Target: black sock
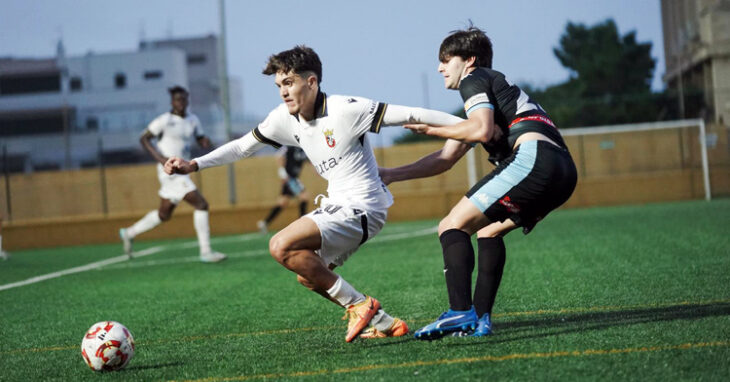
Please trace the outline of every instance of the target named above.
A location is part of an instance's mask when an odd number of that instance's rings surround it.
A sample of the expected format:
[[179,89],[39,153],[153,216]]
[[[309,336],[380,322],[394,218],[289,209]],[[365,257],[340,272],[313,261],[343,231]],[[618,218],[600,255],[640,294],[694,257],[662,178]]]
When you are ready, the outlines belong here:
[[444,270],[449,298],[450,308],[454,310],[462,311],[470,309],[472,304],[471,297],[471,285],[472,273],[474,269],[474,251],[469,235],[461,230],[454,229],[450,229],[441,234],[439,238],[442,246],[444,261]]
[[280,212],[282,208],[281,207],[277,205],[278,206],[273,207],[268,216],[266,217],[265,222],[268,225]]
[[506,250],[502,237],[497,237],[493,238],[478,238],[478,272],[474,295],[474,304],[477,315],[480,317],[485,313],[491,314],[495,299],[501,280],[505,263],[506,255]]
[[301,201],[299,205],[300,217],[305,215],[306,214],[307,206],[307,202],[305,201]]

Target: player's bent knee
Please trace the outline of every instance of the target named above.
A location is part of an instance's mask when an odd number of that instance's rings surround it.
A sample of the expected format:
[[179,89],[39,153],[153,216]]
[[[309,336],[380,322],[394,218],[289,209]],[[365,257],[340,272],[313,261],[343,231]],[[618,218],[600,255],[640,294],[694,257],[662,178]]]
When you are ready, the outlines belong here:
[[269,244],[269,251],[272,257],[276,260],[281,263],[286,252],[284,244],[278,235],[276,235],[270,239]]
[[289,241],[283,238],[277,233],[269,242],[269,251],[271,255],[275,260],[281,264],[286,266],[288,261],[291,257],[292,253],[290,249]]
[[440,235],[445,232],[452,229],[462,229],[463,227],[458,224],[452,219],[450,215],[448,215],[439,222],[438,230],[438,234]]

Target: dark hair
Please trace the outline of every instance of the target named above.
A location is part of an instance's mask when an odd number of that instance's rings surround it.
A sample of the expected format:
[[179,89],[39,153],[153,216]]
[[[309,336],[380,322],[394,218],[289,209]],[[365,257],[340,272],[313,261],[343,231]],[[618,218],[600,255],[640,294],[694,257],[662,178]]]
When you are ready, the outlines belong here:
[[303,45],[298,45],[291,49],[270,56],[267,64],[262,73],[266,75],[272,75],[278,72],[288,73],[292,71],[297,74],[301,74],[305,72],[311,72],[315,74],[319,83],[321,83],[322,77],[322,64],[316,52],[312,49]]
[[471,57],[476,57],[475,65],[481,67],[492,68],[492,56],[493,58],[492,44],[485,32],[478,28],[473,26],[470,21],[469,27],[464,30],[460,30],[452,31],[450,35],[445,38],[441,44],[439,52],[439,61],[444,62],[451,57],[458,56],[465,60]]
[[178,93],[182,93],[189,94],[187,90],[183,87],[178,85],[175,86],[167,89],[171,97]]

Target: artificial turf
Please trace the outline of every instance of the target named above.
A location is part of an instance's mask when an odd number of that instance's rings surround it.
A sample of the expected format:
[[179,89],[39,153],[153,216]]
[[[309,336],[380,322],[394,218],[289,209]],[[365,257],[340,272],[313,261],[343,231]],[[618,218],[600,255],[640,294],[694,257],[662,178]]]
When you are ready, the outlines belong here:
[[[215,380],[285,379],[300,380],[500,379],[511,380],[730,380],[730,199],[715,200],[583,209],[565,209],[554,212],[526,236],[517,230],[506,237],[507,262],[494,313],[494,335],[486,338],[447,338],[429,343],[406,337],[344,342],[346,322],[340,320],[343,310],[299,285],[292,274],[267,255],[267,237],[253,234],[215,238],[213,248],[231,256],[223,264],[199,264],[193,239],[172,241],[139,241],[134,249],[150,255],[0,291],[0,380]],[[388,223],[382,233],[362,247],[338,272],[358,289],[379,299],[388,312],[407,321],[412,331],[430,322],[448,307],[434,220],[404,223]],[[0,263],[0,286],[122,255],[120,245],[99,245],[14,252],[9,260]],[[101,320],[116,320],[128,326],[137,341],[136,355],[125,370],[108,373],[93,373],[83,362],[79,348],[86,328]]]

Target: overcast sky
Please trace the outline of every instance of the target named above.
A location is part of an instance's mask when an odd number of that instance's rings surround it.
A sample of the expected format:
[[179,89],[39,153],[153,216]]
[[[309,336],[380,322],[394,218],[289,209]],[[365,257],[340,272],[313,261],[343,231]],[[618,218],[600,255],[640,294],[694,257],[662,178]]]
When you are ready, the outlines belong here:
[[[665,72],[659,0],[484,0],[480,1],[390,0],[349,1],[323,0],[297,1],[290,0],[262,1],[226,0],[228,66],[230,75],[240,79],[243,86],[243,111],[250,117],[263,117],[280,102],[272,77],[262,76],[261,71],[269,55],[304,43],[317,51],[323,62],[323,90],[328,93],[363,96],[385,102],[414,106],[425,106],[451,112],[461,106],[459,93],[444,89],[442,77],[436,72],[438,45],[450,31],[464,27],[470,19],[491,37],[494,47],[494,68],[503,72],[513,81],[542,87],[567,80],[569,72],[559,64],[553,53],[567,22],[583,23],[590,26],[609,18],[615,19],[621,34],[636,30],[638,42],[653,42],[651,54],[657,61],[652,88],[662,89],[661,75]],[[54,55],[56,43],[62,37],[68,55],[136,50],[141,36],[149,39],[198,36],[219,32],[218,0],[131,0],[117,1],[95,0],[0,0],[0,56],[25,57],[48,57]]]

